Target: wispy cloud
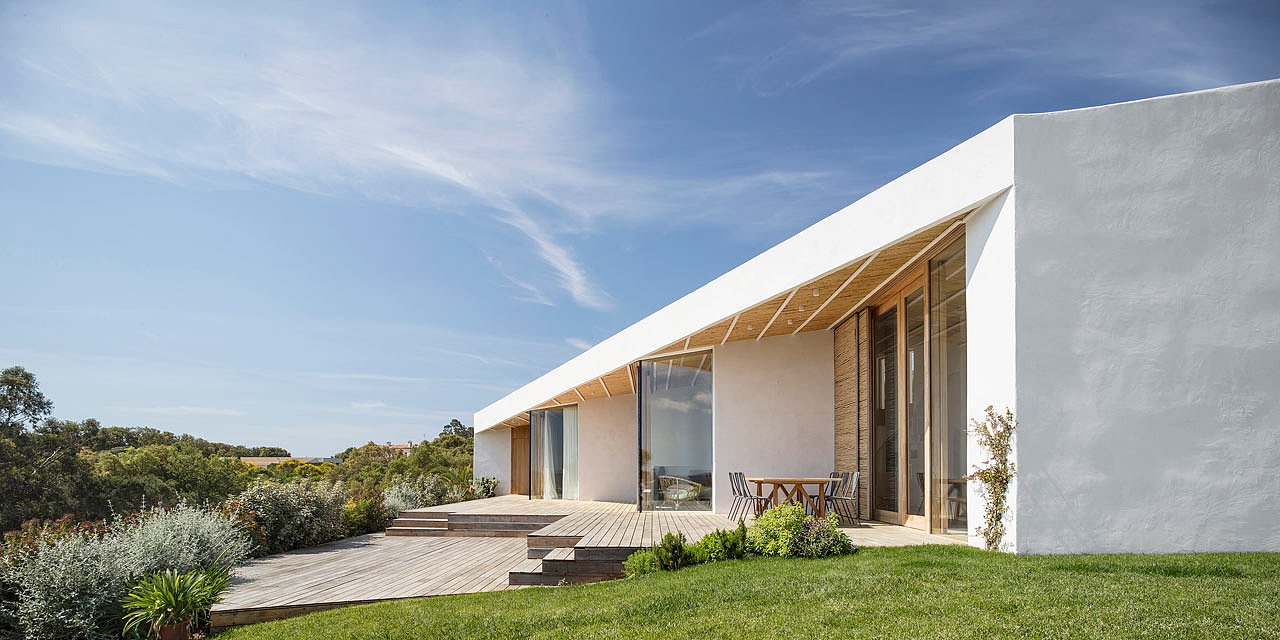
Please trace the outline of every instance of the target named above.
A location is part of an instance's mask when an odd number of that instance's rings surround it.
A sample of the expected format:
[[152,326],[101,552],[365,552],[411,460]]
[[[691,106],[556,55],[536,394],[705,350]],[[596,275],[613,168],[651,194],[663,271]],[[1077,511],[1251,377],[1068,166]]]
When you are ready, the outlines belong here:
[[169,407],[130,407],[122,409],[139,413],[161,415],[186,415],[209,416],[242,416],[247,415],[242,411],[224,408],[189,406],[173,406]]
[[[1045,86],[1044,77],[1122,78],[1167,90],[1189,90],[1229,83],[1235,79],[1220,55],[1223,49],[1211,31],[1198,29],[1220,6],[1211,2],[1163,3],[1015,3],[988,1],[961,3],[933,2],[907,4],[885,0],[857,2],[757,3],[713,22],[695,36],[741,43],[720,57],[721,64],[740,73],[742,86],[762,95],[773,95],[800,88],[825,78],[856,72],[890,61],[903,75],[984,68],[994,87],[1024,87],[1011,79],[1035,74],[1034,86]],[[991,96],[988,87],[975,87],[975,96]]]
[[[595,89],[581,70],[591,68],[564,32],[533,16],[492,12],[484,22],[461,18],[448,8],[396,11],[396,23],[376,18],[352,6],[252,4],[210,7],[110,2],[92,7],[15,3],[0,11],[0,74],[0,137],[6,154],[27,160],[107,172],[144,175],[185,183],[237,184],[268,183],[320,194],[348,195],[496,218],[524,234],[559,286],[576,302],[588,308],[606,308],[609,298],[595,284],[560,235],[580,232],[600,210],[593,202],[617,178],[594,169],[605,134],[594,115]],[[533,285],[521,285],[539,300],[546,299]]]
[[592,347],[592,343],[578,338],[569,337],[564,341],[572,347],[579,350],[584,351]]
[[349,403],[349,407],[356,410],[362,410],[382,408],[387,406],[386,402],[376,401],[369,401],[365,402],[353,402]]

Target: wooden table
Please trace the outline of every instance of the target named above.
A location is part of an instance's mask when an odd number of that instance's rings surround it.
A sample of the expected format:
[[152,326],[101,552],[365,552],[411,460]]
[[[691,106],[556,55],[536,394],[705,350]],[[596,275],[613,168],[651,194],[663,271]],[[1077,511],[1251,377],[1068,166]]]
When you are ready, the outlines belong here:
[[[757,496],[763,496],[763,485],[767,484],[772,485],[770,500],[775,506],[779,504],[779,496],[781,492],[783,501],[795,502],[808,505],[813,513],[820,517],[825,516],[825,499],[820,497],[825,494],[826,485],[840,480],[840,478],[822,477],[755,477],[746,479],[755,484]],[[814,485],[817,489],[816,494],[820,496],[816,504],[805,488],[809,485]]]

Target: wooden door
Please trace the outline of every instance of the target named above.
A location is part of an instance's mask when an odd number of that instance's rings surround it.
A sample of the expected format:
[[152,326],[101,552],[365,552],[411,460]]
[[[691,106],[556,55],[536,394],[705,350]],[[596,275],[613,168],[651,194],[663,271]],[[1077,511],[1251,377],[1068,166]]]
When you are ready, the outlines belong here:
[[871,493],[874,519],[926,530],[930,506],[930,492],[928,384],[928,294],[923,266],[906,277],[872,305],[869,363],[871,367]]
[[511,494],[529,495],[530,466],[530,440],[529,425],[512,428],[511,433]]

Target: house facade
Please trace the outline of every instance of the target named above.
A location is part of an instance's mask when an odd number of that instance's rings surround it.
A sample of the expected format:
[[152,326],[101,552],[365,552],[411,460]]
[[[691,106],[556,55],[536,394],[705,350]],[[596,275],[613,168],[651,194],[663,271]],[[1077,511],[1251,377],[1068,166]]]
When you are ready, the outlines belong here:
[[499,492],[527,494],[531,499],[628,500],[640,509],[729,510],[728,472],[780,476],[858,471],[861,517],[978,541],[984,506],[980,487],[965,477],[986,458],[967,426],[989,406],[1011,409],[1018,420],[1005,547],[1018,553],[1280,551],[1280,82],[1271,81],[1078,110],[1011,116],[620,332],[476,413],[475,473],[499,477]]

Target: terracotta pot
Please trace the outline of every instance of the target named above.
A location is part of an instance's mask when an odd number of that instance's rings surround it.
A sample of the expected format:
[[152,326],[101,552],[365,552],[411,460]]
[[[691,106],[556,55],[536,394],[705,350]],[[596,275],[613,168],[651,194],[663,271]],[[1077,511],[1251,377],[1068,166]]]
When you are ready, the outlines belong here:
[[182,623],[163,626],[159,628],[159,640],[190,640],[191,636],[190,626],[190,622],[182,622]]

